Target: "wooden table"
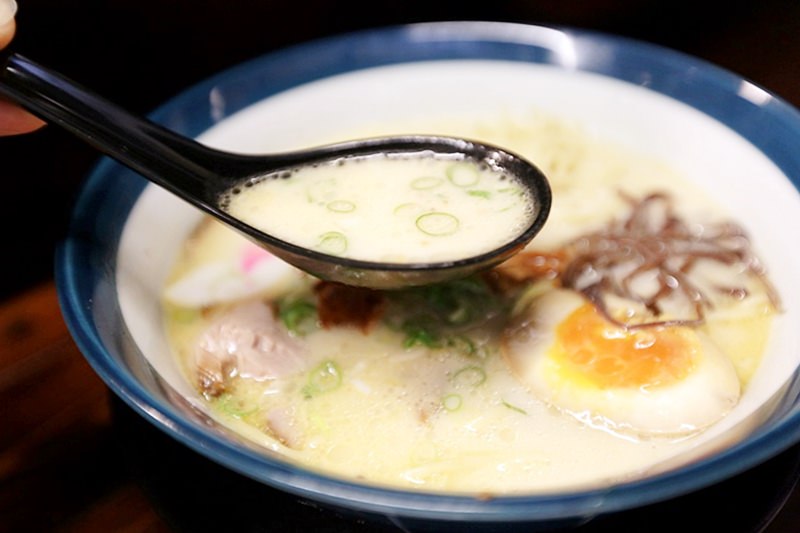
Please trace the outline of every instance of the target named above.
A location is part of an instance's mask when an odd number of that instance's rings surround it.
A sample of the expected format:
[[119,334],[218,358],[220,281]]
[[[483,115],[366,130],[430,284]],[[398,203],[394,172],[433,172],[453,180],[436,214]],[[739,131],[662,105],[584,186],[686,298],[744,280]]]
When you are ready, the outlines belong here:
[[116,463],[112,415],[107,388],[90,367],[73,342],[61,317],[54,285],[48,282],[0,306],[0,464],[0,531],[62,531],[155,532],[169,530],[141,489],[132,480],[131,474]]
[[[113,396],[77,350],[60,315],[55,287],[50,281],[0,305],[0,532],[41,531],[86,532],[155,532],[176,530],[176,521],[165,518],[165,506],[155,497],[139,467],[157,455],[167,457],[168,467],[159,466],[164,475],[150,486],[162,486],[180,502],[180,493],[167,485],[174,480],[189,500],[183,506],[199,517],[193,524],[208,524],[208,530],[220,528],[209,505],[196,495],[212,493],[212,501],[221,501],[231,486],[221,468],[197,463],[178,464],[185,456],[188,461],[202,461],[153,428],[154,434],[147,434],[149,425]],[[263,495],[284,512],[264,526],[266,531],[373,531],[377,529],[352,520],[337,520],[321,511],[275,491]],[[753,496],[775,490],[778,498],[788,495],[789,501],[764,531],[768,533],[800,532],[800,491],[791,488],[797,477],[765,482],[763,475],[740,481]],[[795,446],[780,457],[782,461],[762,470],[785,471],[787,465],[800,465],[800,452]],[[121,460],[121,451],[134,446],[145,459],[141,462]],[[242,478],[232,483],[244,483],[242,493],[262,499],[259,489]],[[619,525],[598,524],[591,531],[622,530]],[[181,485],[177,478],[187,472],[197,477]],[[276,515],[265,507],[253,516]],[[206,492],[187,492],[198,485],[206,485]],[[655,508],[652,513],[672,514],[672,510]],[[149,445],[161,447],[156,454],[146,451]],[[734,512],[737,505],[732,500],[729,511]],[[146,435],[137,443],[134,436]],[[202,529],[191,525],[187,530]]]

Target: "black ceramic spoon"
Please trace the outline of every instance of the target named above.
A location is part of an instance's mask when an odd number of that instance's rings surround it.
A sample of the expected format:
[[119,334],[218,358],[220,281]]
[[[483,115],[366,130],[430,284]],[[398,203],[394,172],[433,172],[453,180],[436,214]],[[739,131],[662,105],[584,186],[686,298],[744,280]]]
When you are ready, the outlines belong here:
[[[463,139],[429,136],[410,136],[361,140],[287,153],[258,156],[234,154],[212,149],[169,130],[146,118],[133,115],[55,72],[10,51],[0,52],[0,94],[24,107],[49,123],[59,125],[104,153],[235,229],[286,261],[319,278],[367,288],[388,289],[434,283],[465,276],[491,267],[505,260],[520,250],[538,233],[548,216],[551,200],[550,188],[545,176],[531,163],[503,149]],[[517,238],[487,253],[452,261],[424,263],[384,263],[339,257],[300,247],[265,233],[235,218],[221,208],[219,202],[225,192],[251,178],[316,163],[370,155],[379,153],[410,154],[432,157],[438,154],[458,155],[478,163],[486,163],[514,178],[530,192],[532,218],[530,224]]]

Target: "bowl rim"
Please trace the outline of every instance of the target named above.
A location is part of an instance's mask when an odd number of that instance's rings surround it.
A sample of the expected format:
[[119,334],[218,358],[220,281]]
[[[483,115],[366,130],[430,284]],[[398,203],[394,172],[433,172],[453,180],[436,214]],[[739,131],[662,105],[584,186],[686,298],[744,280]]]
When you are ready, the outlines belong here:
[[[91,172],[77,198],[67,235],[56,250],[55,275],[61,309],[69,330],[87,361],[114,393],[155,426],[201,454],[233,470],[290,493],[332,505],[372,513],[415,518],[470,521],[537,521],[593,516],[662,501],[709,486],[755,466],[800,441],[800,405],[790,405],[789,399],[800,397],[800,373],[795,372],[790,389],[777,410],[783,418],[770,420],[763,432],[704,459],[655,476],[603,488],[529,495],[506,495],[484,500],[467,495],[433,494],[364,485],[319,474],[273,460],[207,432],[158,399],[104,347],[111,341],[99,331],[94,307],[99,296],[112,294],[116,249],[124,220],[147,182],[108,159],[101,159]],[[780,97],[724,69],[703,60],[661,46],[614,35],[579,29],[493,21],[443,21],[391,26],[356,31],[294,45],[241,63],[190,87],[155,110],[149,118],[170,125],[184,105],[206,100],[209,93],[233,83],[245,83],[250,71],[293,65],[269,87],[249,88],[251,97],[229,102],[228,115],[259,100],[301,84],[358,69],[400,63],[460,58],[513,60],[573,68],[641,85],[636,66],[656,64],[665,74],[692,73],[692,87],[650,81],[649,88],[687,104],[718,120],[751,142],[787,175],[795,188],[800,190],[800,155],[793,155],[787,141],[771,142],[786,137],[800,141],[800,113]],[[631,63],[622,65],[609,60],[568,65],[554,44],[569,42],[574,50],[599,46]],[[198,135],[220,118],[204,108],[201,121],[186,128],[185,134]],[[753,112],[766,113],[772,122],[769,138],[749,120]],[[109,200],[104,190],[109,181],[120,182],[120,174],[128,174],[118,197]],[[752,98],[740,90],[744,83],[757,92],[759,98]],[[709,89],[720,98],[708,98],[700,89]],[[362,56],[351,52],[364,47],[372,50]],[[98,221],[117,221],[117,225],[103,225]],[[98,244],[109,246],[99,251]]]

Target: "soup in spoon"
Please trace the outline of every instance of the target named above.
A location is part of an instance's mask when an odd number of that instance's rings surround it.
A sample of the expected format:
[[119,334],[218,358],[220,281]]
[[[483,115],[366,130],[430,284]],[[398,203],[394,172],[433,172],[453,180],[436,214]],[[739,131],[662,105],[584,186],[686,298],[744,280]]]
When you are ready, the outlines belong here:
[[234,189],[222,199],[221,206],[229,213],[262,231],[299,246],[326,254],[367,261],[404,264],[455,261],[484,254],[513,241],[529,227],[535,216],[529,190],[505,172],[461,157],[422,157],[403,155],[374,155],[304,167],[290,173],[276,173],[254,179]]

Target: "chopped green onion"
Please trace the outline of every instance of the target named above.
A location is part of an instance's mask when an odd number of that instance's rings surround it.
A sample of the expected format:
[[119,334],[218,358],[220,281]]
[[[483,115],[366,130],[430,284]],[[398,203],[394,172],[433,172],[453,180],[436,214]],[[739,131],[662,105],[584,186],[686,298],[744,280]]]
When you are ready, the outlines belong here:
[[457,394],[448,394],[442,398],[442,405],[445,410],[452,412],[456,411],[460,409],[463,403],[462,397]]
[[523,409],[510,403],[503,399],[502,403],[504,406],[512,410],[527,416],[528,412]]
[[491,195],[490,191],[482,190],[468,190],[467,194],[474,197],[478,197],[486,199],[489,199]]
[[458,325],[462,325],[468,323],[474,316],[473,310],[465,302],[461,302],[462,304],[455,308],[446,316],[446,320],[449,324]]
[[474,342],[468,337],[464,335],[457,335],[447,339],[447,346],[454,349],[459,353],[470,356],[476,354],[476,348]]
[[419,190],[425,190],[432,189],[442,184],[444,180],[442,178],[434,177],[429,177],[427,176],[414,179],[411,183],[412,189]]
[[498,192],[502,193],[506,193],[514,195],[519,196],[523,195],[524,192],[522,188],[518,187],[514,186],[516,187],[508,187],[500,189],[498,189]]
[[335,179],[330,178],[318,181],[317,181],[309,185],[306,189],[306,196],[309,203],[322,203],[326,200],[334,196],[337,190],[337,184]]
[[241,401],[234,400],[232,395],[227,393],[220,396],[217,402],[217,406],[222,412],[239,419],[244,417],[257,411],[257,406],[249,409],[244,409]]
[[334,212],[341,213],[348,213],[353,211],[356,209],[356,205],[352,202],[345,200],[335,200],[330,202],[326,205],[327,209]]
[[346,236],[340,232],[332,231],[321,235],[316,248],[322,252],[334,255],[339,255],[343,253],[347,250],[348,245]]
[[543,281],[539,281],[527,286],[516,299],[510,311],[510,316],[515,317],[520,315],[528,310],[535,299],[553,287],[553,282],[549,280],[545,280]]
[[478,170],[474,164],[464,163],[455,163],[449,167],[446,171],[449,181],[454,185],[460,187],[465,187],[472,186],[478,183],[480,179],[480,175]]
[[424,212],[426,208],[419,204],[413,203],[405,203],[401,204],[394,208],[393,214],[400,216],[416,216],[420,213]]
[[429,330],[421,326],[410,324],[404,325],[404,330],[406,334],[403,345],[406,348],[411,348],[415,346],[420,345],[430,348],[439,348],[439,340],[437,336]]
[[308,328],[303,327],[316,313],[316,308],[314,304],[310,302],[302,300],[294,300],[279,303],[279,317],[289,332],[296,335],[301,335],[306,333]]
[[489,354],[487,347],[476,341],[470,332],[474,326],[492,317],[505,314],[507,303],[481,276],[474,276],[469,278],[405,289],[401,291],[390,291],[386,293],[388,307],[383,319],[388,326],[405,334],[404,344],[407,348],[419,345],[434,349],[444,349],[453,352],[459,351],[464,354],[477,359],[485,359]]
[[424,214],[418,217],[416,221],[416,225],[419,230],[428,235],[435,236],[444,236],[451,235],[457,231],[460,223],[458,218],[448,213],[440,212],[433,212]]
[[406,347],[420,344],[433,348],[456,348],[465,352],[470,351],[481,358],[485,356],[485,348],[470,347],[471,340],[466,338],[457,338],[465,333],[465,328],[476,321],[503,312],[503,303],[483,278],[476,277],[412,288],[387,294],[391,304],[390,310],[386,317],[390,324],[393,319],[397,329],[406,333]]
[[342,381],[342,374],[337,364],[334,361],[328,360],[322,363],[310,372],[306,386],[303,389],[304,396],[309,399],[320,394],[329,392],[339,387]]
[[475,366],[467,366],[455,373],[452,380],[457,384],[472,387],[476,387],[484,383],[487,378],[486,372],[481,367]]

